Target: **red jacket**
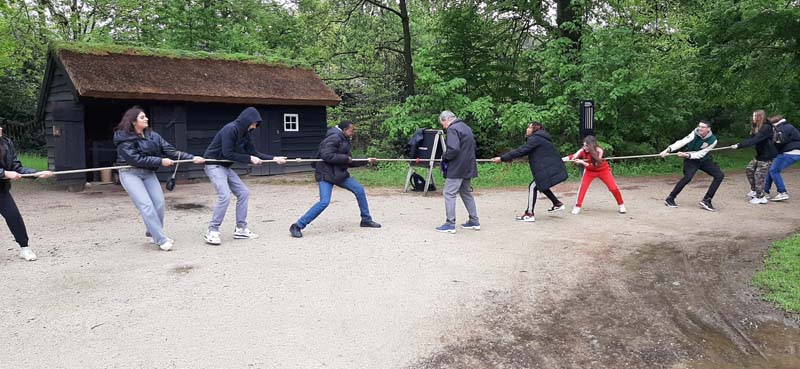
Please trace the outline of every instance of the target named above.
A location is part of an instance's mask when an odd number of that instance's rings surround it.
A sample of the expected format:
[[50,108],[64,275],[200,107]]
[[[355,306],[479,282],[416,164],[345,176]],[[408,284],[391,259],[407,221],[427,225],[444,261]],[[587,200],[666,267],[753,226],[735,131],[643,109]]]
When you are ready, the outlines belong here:
[[585,166],[586,170],[594,172],[599,172],[611,169],[607,161],[602,159],[603,157],[603,152],[602,148],[598,147],[598,152],[601,159],[599,163],[595,166],[592,162],[591,156],[585,149],[581,149],[575,154],[569,155],[569,160],[578,159],[582,159],[590,165]]

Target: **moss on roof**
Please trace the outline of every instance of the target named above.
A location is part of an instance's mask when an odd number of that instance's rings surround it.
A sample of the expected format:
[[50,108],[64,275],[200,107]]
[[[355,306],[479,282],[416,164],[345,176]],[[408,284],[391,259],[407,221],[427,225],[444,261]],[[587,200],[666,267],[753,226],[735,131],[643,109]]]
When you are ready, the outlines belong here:
[[118,54],[163,57],[181,59],[205,59],[233,61],[257,64],[263,64],[275,66],[296,67],[307,69],[311,69],[309,65],[303,62],[291,59],[273,56],[257,56],[240,53],[227,54],[225,53],[216,53],[201,51],[192,51],[173,49],[164,49],[113,44],[55,41],[57,42],[51,42],[50,47],[51,52],[56,52],[64,50],[78,53],[99,55]]

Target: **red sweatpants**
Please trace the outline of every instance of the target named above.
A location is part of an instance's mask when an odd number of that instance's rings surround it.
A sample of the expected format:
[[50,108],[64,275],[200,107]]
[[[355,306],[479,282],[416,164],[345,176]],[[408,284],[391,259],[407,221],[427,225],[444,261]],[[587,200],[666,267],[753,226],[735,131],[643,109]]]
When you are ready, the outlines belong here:
[[619,189],[615,181],[610,168],[600,171],[593,171],[585,170],[582,178],[577,201],[576,206],[581,207],[587,191],[591,183],[595,178],[599,178],[608,188],[616,200],[618,205],[622,205],[624,203]]

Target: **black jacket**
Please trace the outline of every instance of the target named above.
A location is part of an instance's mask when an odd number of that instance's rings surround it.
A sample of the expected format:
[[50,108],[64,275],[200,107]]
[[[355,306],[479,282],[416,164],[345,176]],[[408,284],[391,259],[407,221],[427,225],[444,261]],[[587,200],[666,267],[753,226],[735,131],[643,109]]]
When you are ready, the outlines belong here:
[[786,120],[774,126],[775,131],[773,138],[776,147],[779,153],[783,153],[800,149],[800,131]]
[[319,147],[319,158],[324,161],[315,163],[315,178],[317,182],[323,181],[335,184],[340,184],[350,177],[348,170],[349,167],[357,167],[367,165],[367,161],[355,162],[350,162],[352,145],[350,141],[338,127],[332,127],[327,132]]
[[744,148],[752,146],[755,146],[756,154],[755,159],[761,161],[772,161],[777,155],[777,150],[773,141],[773,128],[769,123],[765,123],[758,132],[747,139],[738,144],[738,148]]
[[148,129],[144,133],[144,137],[140,136],[134,132],[115,131],[113,141],[117,148],[117,164],[122,165],[130,165],[139,168],[154,170],[158,170],[161,165],[162,158],[167,158],[178,160],[193,159],[193,155],[179,151],[155,132]]
[[[260,113],[254,107],[248,107],[242,111],[235,121],[226,124],[214,137],[211,143],[203,155],[206,159],[229,160],[241,163],[250,163],[250,156],[255,156],[264,160],[273,160],[274,156],[258,152],[252,142],[249,129],[248,129],[252,122],[256,122],[260,125],[262,121]],[[220,165],[230,167],[233,163],[220,163]]]
[[11,181],[5,178],[5,170],[14,171],[21,174],[29,174],[38,172],[35,169],[23,167],[17,156],[12,140],[4,136],[0,138],[0,163],[0,192],[6,192],[10,190],[11,186]]
[[446,133],[446,150],[442,158],[447,164],[446,178],[463,179],[469,179],[478,177],[476,157],[476,143],[471,128],[461,120],[457,119],[448,126]]
[[568,177],[566,167],[559,153],[552,142],[551,136],[544,129],[539,129],[526,139],[526,144],[501,156],[501,160],[505,161],[509,161],[527,154],[530,168],[538,189],[545,190],[560,183],[565,181]]

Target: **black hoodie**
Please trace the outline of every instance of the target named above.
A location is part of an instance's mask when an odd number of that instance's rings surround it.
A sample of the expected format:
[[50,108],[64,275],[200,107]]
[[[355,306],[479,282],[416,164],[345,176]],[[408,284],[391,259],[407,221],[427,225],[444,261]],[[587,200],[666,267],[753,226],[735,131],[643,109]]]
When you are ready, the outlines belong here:
[[[253,107],[248,107],[242,111],[236,120],[225,125],[214,137],[211,143],[203,155],[206,159],[227,160],[231,160],[235,162],[250,164],[250,156],[255,156],[263,160],[272,160],[274,156],[258,152],[253,145],[250,135],[249,126],[254,122],[261,124],[262,120],[260,113]],[[222,163],[220,164],[230,168],[233,163]]]
[[756,134],[738,144],[738,148],[744,148],[752,146],[755,146],[756,154],[755,159],[759,161],[771,161],[776,157],[778,153],[773,140],[773,128],[770,123],[765,123]]
[[10,190],[11,186],[11,181],[5,178],[5,170],[14,171],[21,174],[29,174],[38,172],[35,169],[23,167],[17,156],[13,143],[9,138],[4,136],[0,138],[0,163],[0,192],[6,192]]

